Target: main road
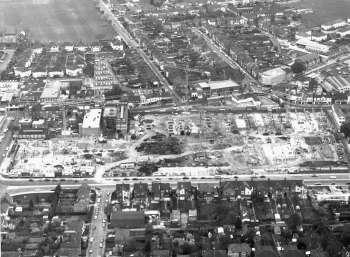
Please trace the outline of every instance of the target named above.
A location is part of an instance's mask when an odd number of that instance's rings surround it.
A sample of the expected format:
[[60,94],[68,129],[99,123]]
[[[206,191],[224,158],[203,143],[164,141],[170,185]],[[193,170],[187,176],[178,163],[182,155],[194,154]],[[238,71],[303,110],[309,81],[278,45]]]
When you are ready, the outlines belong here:
[[138,43],[134,40],[130,34],[125,28],[114,14],[109,7],[103,0],[99,0],[99,5],[102,10],[111,22],[113,27],[117,33],[129,47],[135,49],[159,80],[166,88],[172,95],[176,103],[182,103],[182,98],[175,92],[170,84],[164,77],[158,68],[150,59],[142,49],[140,48]]
[[107,228],[106,221],[107,218],[104,210],[106,206],[106,201],[108,201],[108,197],[107,192],[113,189],[100,190],[102,191],[97,190],[97,195],[96,202],[94,205],[94,213],[92,217],[90,228],[89,243],[87,254],[87,256],[104,256],[105,248],[105,240],[107,232]]
[[0,193],[8,192],[10,194],[16,194],[45,191],[54,189],[54,188],[59,182],[62,187],[75,188],[79,187],[81,183],[86,183],[93,187],[94,187],[109,191],[113,191],[116,184],[124,184],[146,183],[151,184],[154,182],[170,183],[175,189],[177,182],[182,181],[190,181],[194,186],[203,183],[207,183],[217,185],[223,181],[237,180],[238,181],[265,180],[303,180],[306,185],[332,185],[333,183],[337,185],[347,185],[350,181],[350,177],[349,173],[338,173],[316,174],[304,174],[298,173],[294,174],[274,173],[263,173],[265,174],[253,175],[222,175],[198,177],[165,176],[139,177],[127,177],[105,178],[102,180],[88,179],[90,180],[80,179],[76,182],[67,180],[63,181],[58,180],[44,181],[36,180],[30,181],[27,179],[5,179],[0,180]]

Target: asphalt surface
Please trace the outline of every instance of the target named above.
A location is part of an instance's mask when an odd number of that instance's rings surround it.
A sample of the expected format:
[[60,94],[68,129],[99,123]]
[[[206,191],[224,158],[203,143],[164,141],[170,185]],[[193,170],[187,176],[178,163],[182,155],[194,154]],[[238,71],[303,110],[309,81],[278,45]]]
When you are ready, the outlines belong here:
[[[91,181],[85,182],[94,187],[111,193],[115,188],[115,184],[126,184],[145,183],[152,184],[152,182],[158,182],[169,183],[174,189],[176,186],[178,181],[190,181],[195,186],[201,183],[206,183],[214,185],[218,185],[220,181],[233,180],[243,181],[260,180],[268,180],[266,179],[275,180],[303,180],[305,184],[309,186],[314,185],[321,185],[328,186],[333,184],[340,185],[349,185],[350,179],[350,173],[338,173],[316,174],[270,174],[264,173],[264,175],[253,176],[251,175],[228,175],[208,177],[189,177],[191,178],[183,177],[130,177],[109,179],[105,179],[99,183]],[[31,181],[20,179],[11,182],[12,185],[8,185],[7,181],[0,181],[0,187],[4,193],[5,190],[10,194],[16,194],[45,191],[54,189],[58,182],[53,181],[49,182]],[[74,188],[78,188],[83,181],[82,179],[80,183],[69,183],[67,180],[61,187]]]
[[107,191],[105,190],[97,190],[97,195],[96,202],[94,206],[94,212],[92,218],[90,229],[89,244],[86,256],[93,257],[104,256],[105,246],[105,240],[107,231],[106,216],[104,212],[104,208],[106,207],[106,201],[108,200]]

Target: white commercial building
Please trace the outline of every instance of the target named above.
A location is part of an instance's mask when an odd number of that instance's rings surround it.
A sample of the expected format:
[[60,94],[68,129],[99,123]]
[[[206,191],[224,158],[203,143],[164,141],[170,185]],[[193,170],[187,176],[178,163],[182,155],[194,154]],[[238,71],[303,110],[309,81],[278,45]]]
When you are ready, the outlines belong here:
[[324,53],[324,54],[329,52],[330,48],[330,46],[318,43],[319,42],[314,42],[306,38],[301,38],[295,43],[299,46],[303,47],[307,50],[314,52],[320,53]]
[[92,109],[85,114],[81,128],[81,135],[84,136],[99,136],[101,132],[100,129],[101,118],[102,110],[100,109]]
[[40,101],[43,102],[53,102],[58,100],[60,96],[60,92],[62,84],[60,81],[56,80],[48,80],[46,83],[44,88],[40,97]]
[[286,71],[279,67],[260,73],[260,80],[262,84],[271,86],[279,84],[285,82],[287,79],[287,75]]
[[207,97],[215,95],[222,96],[226,96],[231,95],[234,91],[238,91],[239,90],[241,86],[237,83],[235,81],[229,80],[221,80],[223,81],[218,81],[202,82],[198,83],[197,91],[201,91],[203,95]]

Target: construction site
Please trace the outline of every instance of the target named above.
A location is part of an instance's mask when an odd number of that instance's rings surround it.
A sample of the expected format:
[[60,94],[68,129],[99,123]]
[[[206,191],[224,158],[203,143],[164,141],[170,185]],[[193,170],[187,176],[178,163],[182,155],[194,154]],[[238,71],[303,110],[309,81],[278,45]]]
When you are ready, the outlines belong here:
[[[211,175],[220,173],[227,174],[249,174],[262,172],[296,172],[318,162],[327,163],[322,165],[329,170],[330,166],[346,162],[343,145],[334,138],[333,126],[326,112],[320,111],[315,112],[287,111],[273,112],[261,112],[232,113],[220,112],[215,114],[207,112],[191,112],[137,115],[132,120],[129,133],[124,139],[115,139],[101,142],[98,136],[87,136],[63,135],[55,138],[43,140],[18,139],[14,141],[8,152],[2,167],[2,173],[10,177],[93,177],[98,172],[107,176],[116,176],[136,174],[141,166],[136,163],[152,163],[158,167],[158,175],[171,174],[195,176]],[[65,116],[63,117],[64,129],[66,126]]]
[[[116,162],[126,157],[122,149],[126,149],[125,142],[121,141],[113,140],[107,143],[98,143],[95,138],[89,137],[65,137],[46,140],[18,140],[12,144],[4,163],[7,164],[7,170],[2,164],[2,173],[9,177],[94,177],[97,168],[106,164]],[[120,150],[113,151],[117,148]],[[90,147],[94,144],[94,148]]]
[[178,138],[183,147],[182,155],[168,157],[161,164],[167,166],[208,166],[219,167],[227,173],[250,173],[254,170],[261,169],[268,171],[277,171],[295,170],[306,162],[328,161],[332,163],[343,159],[343,145],[336,142],[331,129],[332,125],[325,112],[290,112],[272,113],[274,112],[237,114],[227,113],[219,113],[213,116],[200,111],[200,113],[184,113],[173,115],[147,115],[135,123],[135,133],[142,135],[155,133]]

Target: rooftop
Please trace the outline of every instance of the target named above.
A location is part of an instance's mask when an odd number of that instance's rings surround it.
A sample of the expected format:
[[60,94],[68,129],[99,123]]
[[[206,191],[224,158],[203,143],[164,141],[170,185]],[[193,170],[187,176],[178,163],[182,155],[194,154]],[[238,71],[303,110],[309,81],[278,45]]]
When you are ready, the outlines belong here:
[[306,54],[302,56],[297,58],[299,60],[303,62],[308,62],[321,57],[318,54],[314,53],[309,53],[311,54]]
[[48,80],[43,90],[41,95],[41,99],[54,98],[58,98],[60,94],[60,92],[61,82],[56,80]]
[[329,46],[315,42],[310,40],[306,38],[302,38],[297,41],[297,44],[302,45],[308,46],[312,47],[326,50],[330,48]]
[[215,90],[227,88],[239,87],[240,85],[234,81],[230,80],[224,80],[222,81],[218,81],[202,82],[198,83],[201,88],[210,88],[210,90]]
[[275,76],[280,74],[284,74],[286,73],[282,68],[278,67],[276,68],[272,68],[274,69],[266,70],[265,73],[264,71],[262,75],[267,76]]
[[103,116],[106,117],[114,117],[118,119],[125,119],[127,116],[127,106],[124,104],[117,104],[119,105],[115,105],[107,106],[105,107]]
[[82,126],[84,128],[99,128],[100,126],[101,114],[102,110],[100,109],[91,109],[90,111],[85,114]]

